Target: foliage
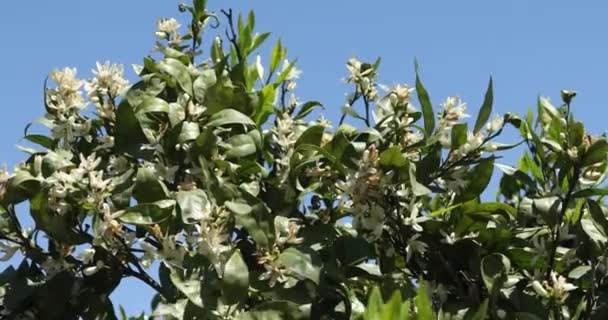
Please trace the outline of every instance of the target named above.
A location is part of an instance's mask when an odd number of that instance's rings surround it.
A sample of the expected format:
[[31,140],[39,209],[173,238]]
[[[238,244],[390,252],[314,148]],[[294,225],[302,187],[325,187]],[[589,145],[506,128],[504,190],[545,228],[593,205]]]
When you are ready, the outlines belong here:
[[[75,69],[56,70],[49,76],[56,86],[44,86],[45,116],[35,122],[49,128],[51,135],[25,133],[24,139],[37,146],[13,172],[3,171],[0,180],[0,257],[7,262],[17,251],[25,257],[19,267],[8,266],[0,275],[0,315],[9,318],[54,319],[144,319],[144,315],[128,318],[122,309],[117,316],[109,295],[127,276],[139,279],[156,291],[151,316],[167,319],[604,319],[608,313],[608,209],[605,202],[608,143],[605,136],[593,136],[574,118],[571,105],[575,92],[562,91],[563,104],[557,108],[544,98],[539,99],[537,114],[492,116],[492,80],[472,130],[467,123],[466,104],[451,96],[436,109],[416,69],[415,90],[403,84],[389,88],[378,84],[380,60],[370,63],[348,59],[346,83],[353,85],[336,129],[323,116],[312,120],[315,109],[324,107],[318,101],[301,102],[293,95],[300,72],[278,40],[266,65],[255,53],[270,34],[255,32],[255,15],[235,18],[231,11],[224,11],[226,35],[203,42],[202,33],[219,28],[221,17],[207,10],[205,0],[194,0],[193,6],[181,5],[180,10],[193,16],[185,35],[176,19],[158,21],[156,57],[145,57],[142,66],[133,66],[139,80],[131,86],[124,78],[122,66],[98,63],[94,79],[78,81]],[[526,148],[516,166],[498,164],[499,152],[522,145]],[[482,198],[496,168],[503,172],[495,201],[485,202]],[[517,129],[523,140],[507,145],[495,141],[507,126]],[[16,209],[19,203],[27,203],[34,226],[27,229],[25,214]],[[419,108],[411,98],[416,92]]]

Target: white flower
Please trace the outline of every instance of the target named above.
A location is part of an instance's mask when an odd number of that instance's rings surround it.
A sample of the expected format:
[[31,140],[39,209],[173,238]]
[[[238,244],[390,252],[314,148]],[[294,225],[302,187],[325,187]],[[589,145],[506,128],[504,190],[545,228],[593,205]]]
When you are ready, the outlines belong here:
[[501,128],[503,127],[504,121],[504,117],[497,115],[496,115],[491,122],[487,124],[487,128],[488,132],[492,133],[497,131]]
[[568,292],[577,289],[577,286],[567,282],[565,277],[561,276],[561,274],[558,278],[557,273],[552,272],[550,276],[551,278],[551,282],[552,286],[551,287],[553,296],[559,301],[563,301],[568,297]]
[[258,280],[269,280],[269,287],[273,287],[278,283],[283,283],[287,281],[286,273],[287,275],[287,269],[276,261],[269,261],[264,263],[264,267],[266,271],[259,276]]
[[296,236],[301,226],[298,224],[296,219],[291,219],[281,216],[276,216],[274,220],[275,234],[276,241],[279,245],[288,244],[298,244],[303,242],[303,238]]
[[450,127],[454,124],[459,120],[469,117],[469,115],[465,113],[466,107],[466,103],[463,103],[459,97],[448,97],[443,104],[441,104],[443,109],[442,124],[446,126],[446,127]]
[[428,246],[426,243],[416,240],[422,235],[418,234],[415,234],[414,236],[409,239],[408,238],[406,249],[407,254],[406,255],[406,263],[410,260],[414,253],[423,254],[428,250]]
[[56,101],[60,104],[64,104],[64,106],[70,108],[82,104],[83,100],[79,90],[82,85],[82,81],[76,78],[77,70],[76,68],[67,68],[67,67],[61,70],[55,70],[50,73],[50,78],[56,82],[58,87],[57,92],[59,93],[59,97],[60,101]]
[[[117,64],[111,64],[108,60],[103,64],[96,62],[96,68],[91,71],[96,77],[85,83],[85,89],[90,100],[94,102],[100,102],[99,98],[104,95],[108,95],[113,98],[114,98],[122,94],[126,89],[129,83],[124,77],[124,66]],[[108,110],[103,109],[97,111],[101,115],[108,115]],[[99,105],[98,109],[103,106]]]
[[19,250],[19,246],[15,244],[7,243],[0,241],[0,253],[2,253],[2,255],[0,255],[0,261],[7,261],[11,259],[15,253]]
[[229,238],[228,234],[223,232],[221,229],[208,226],[195,225],[198,234],[189,237],[189,241],[197,246],[197,251],[207,257],[214,266],[219,275],[222,270],[222,265],[225,261],[227,259],[226,254],[232,250],[232,247],[228,244]]
[[[285,80],[292,81],[299,78],[302,73],[302,71],[293,66],[285,78]],[[281,72],[278,74],[285,72],[289,67],[290,63],[286,58],[283,63]]]
[[161,19],[157,21],[157,26],[158,30],[156,34],[159,38],[163,38],[166,37],[166,34],[172,34],[176,32],[181,26],[177,20],[173,18],[169,18],[167,19]]
[[94,257],[95,253],[95,249],[93,248],[86,248],[88,249],[84,249],[79,255],[79,257],[83,262],[83,264],[87,265],[93,262]]
[[392,105],[399,106],[403,106],[409,103],[410,99],[410,93],[414,91],[414,88],[409,88],[406,84],[402,85],[397,84],[394,88],[390,94],[390,100]]
[[82,271],[84,276],[91,276],[98,272],[100,270],[105,266],[103,262],[104,261],[98,260],[94,266],[85,267]]

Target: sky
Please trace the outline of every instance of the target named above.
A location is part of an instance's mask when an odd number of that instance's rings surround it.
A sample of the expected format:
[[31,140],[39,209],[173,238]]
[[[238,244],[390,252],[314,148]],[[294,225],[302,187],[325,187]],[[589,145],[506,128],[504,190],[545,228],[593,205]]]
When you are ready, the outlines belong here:
[[[258,32],[273,31],[273,41],[280,37],[289,50],[289,58],[298,58],[298,68],[303,70],[296,94],[304,101],[317,100],[325,104],[327,117],[337,123],[344,95],[350,89],[341,80],[346,74],[345,61],[354,56],[370,62],[381,55],[380,82],[389,85],[414,82],[414,59],[418,59],[422,79],[436,107],[446,96],[459,96],[468,104],[470,113],[475,114],[481,104],[489,76],[494,78],[494,113],[524,112],[534,106],[539,95],[551,97],[555,104],[559,104],[559,90],[564,89],[576,90],[578,94],[573,105],[573,112],[591,132],[598,134],[606,131],[607,107],[604,100],[608,71],[607,3],[602,1],[573,2],[560,0],[464,1],[391,1],[387,0],[281,1],[210,1],[210,9],[233,8],[237,13],[255,9]],[[124,64],[129,78],[134,80],[131,64],[141,64],[143,56],[149,54],[154,42],[155,20],[166,17],[176,17],[186,24],[187,16],[176,11],[179,1],[167,0],[39,1],[0,1],[0,28],[2,32],[0,54],[0,107],[5,116],[0,116],[0,162],[12,167],[26,156],[16,148],[25,125],[43,115],[42,92],[44,78],[52,69],[75,66],[82,78],[89,77],[96,61],[110,61]],[[130,314],[147,309],[151,293],[144,285],[130,280],[112,294],[116,304],[122,304]],[[268,64],[267,46],[260,51]]]

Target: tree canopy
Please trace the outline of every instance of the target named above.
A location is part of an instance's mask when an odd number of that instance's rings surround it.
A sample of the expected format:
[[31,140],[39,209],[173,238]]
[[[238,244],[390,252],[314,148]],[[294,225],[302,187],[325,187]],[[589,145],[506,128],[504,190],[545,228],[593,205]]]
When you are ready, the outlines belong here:
[[[381,61],[347,60],[344,81],[352,86],[335,125],[321,115],[325,106],[319,101],[300,101],[295,94],[300,71],[281,40],[275,42],[268,58],[257,54],[271,34],[255,32],[255,14],[236,15],[230,10],[210,12],[202,0],[178,8],[190,18],[186,29],[173,17],[157,21],[155,52],[133,68],[139,79],[131,85],[124,77],[124,66],[97,62],[93,79],[79,80],[75,68],[52,71],[44,88],[44,116],[25,127],[24,139],[33,147],[21,147],[28,157],[13,169],[0,171],[0,260],[7,261],[17,254],[24,258],[18,266],[7,266],[0,274],[0,316],[9,319],[192,319],[276,320],[281,319],[605,319],[608,315],[608,208],[605,201],[608,144],[605,135],[592,135],[576,117],[575,92],[563,90],[558,105],[539,97],[535,112],[494,115],[492,79],[476,115],[468,115],[466,103],[451,96],[435,107],[416,67],[415,85],[384,86],[379,79]],[[128,316],[108,297],[126,277],[139,279],[156,292],[149,315]],[[501,163],[501,152],[512,149],[522,152],[516,164]],[[494,198],[486,190],[494,173],[501,175]],[[512,130],[520,137],[515,141],[501,141],[503,130]],[[31,124],[47,127],[44,134],[29,133]],[[22,202],[28,205],[30,214],[16,207]]]

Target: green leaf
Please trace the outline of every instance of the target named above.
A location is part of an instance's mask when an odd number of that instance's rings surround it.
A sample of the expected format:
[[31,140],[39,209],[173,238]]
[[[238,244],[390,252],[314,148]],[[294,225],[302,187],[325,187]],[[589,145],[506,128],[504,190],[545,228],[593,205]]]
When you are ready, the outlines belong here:
[[493,253],[483,258],[481,262],[481,271],[483,280],[486,287],[490,293],[493,291],[493,286],[500,284],[496,281],[503,281],[506,276],[511,268],[511,264],[508,258],[501,254],[497,253]]
[[210,69],[202,71],[201,75],[196,78],[193,84],[193,89],[196,100],[202,103],[205,101],[206,94],[208,89],[212,87],[217,81],[217,79],[215,71]]
[[486,189],[490,182],[493,172],[494,162],[494,158],[488,158],[483,161],[476,166],[468,173],[467,177],[469,184],[463,194],[459,197],[459,201],[466,201],[471,200],[476,198]]
[[415,305],[417,310],[417,320],[434,320],[436,319],[433,313],[432,304],[424,282],[424,280],[420,279],[419,282],[418,292],[414,300]]
[[296,148],[303,144],[319,146],[321,142],[325,128],[326,127],[319,125],[315,125],[317,126],[312,126],[305,130],[296,141],[295,146]]
[[240,250],[236,250],[226,263],[222,280],[222,291],[224,299],[228,304],[232,304],[240,302],[248,296],[249,282],[249,270],[242,257]]
[[219,127],[221,126],[239,124],[244,125],[255,126],[255,124],[249,117],[238,111],[234,109],[225,109],[215,113],[211,116],[207,125],[211,127]]
[[414,164],[410,162],[409,171],[409,177],[412,190],[415,196],[421,196],[428,195],[432,193],[432,191],[422,184],[417,181],[416,178],[416,168]]
[[52,149],[55,143],[55,141],[51,138],[44,135],[34,134],[30,135],[26,135],[23,139],[24,139],[48,149]]
[[583,230],[592,241],[599,245],[605,244],[608,240],[606,236],[606,234],[602,233],[598,227],[598,225],[592,220],[587,218],[583,218],[582,220],[581,218],[581,225]]
[[433,109],[428,92],[427,92],[422,83],[419,77],[418,65],[415,61],[416,79],[416,90],[422,109],[424,124],[425,131],[427,136],[431,135],[434,129],[435,123],[435,117]]
[[382,311],[383,304],[383,300],[380,291],[378,287],[374,287],[368,299],[366,309],[364,315],[364,320],[374,320],[379,319],[380,314]]
[[126,99],[123,99],[119,105],[116,111],[115,138],[116,147],[123,149],[130,149],[127,147],[143,143],[147,140],[143,132],[138,119],[136,116],[132,106],[128,103]]
[[387,167],[394,167],[399,168],[405,166],[407,163],[407,159],[403,155],[401,151],[401,147],[396,145],[385,150],[380,154],[379,159],[380,164]]
[[602,188],[589,188],[587,189],[583,189],[575,192],[572,196],[574,198],[587,198],[595,196],[604,196],[608,195],[608,189]]
[[291,246],[280,254],[278,261],[294,274],[303,279],[308,279],[319,285],[320,267],[320,262],[315,252],[311,250],[307,252],[302,251]]
[[491,77],[490,78],[488,86],[482,106],[480,110],[475,124],[474,131],[475,134],[479,132],[483,127],[489,118],[491,114],[492,110],[493,98],[493,81]]
[[178,191],[176,195],[176,200],[179,205],[182,219],[184,223],[188,224],[197,223],[206,218],[208,218],[211,213],[211,204],[205,192],[199,188],[194,190],[184,191]]
[[466,123],[460,123],[455,125],[454,125],[451,132],[451,148],[454,149],[458,149],[458,148],[466,143],[468,139],[468,127]]
[[279,39],[272,50],[270,62],[270,69],[269,76],[271,76],[274,72],[283,58],[284,50],[282,46],[281,40]]
[[403,309],[402,306],[403,305],[401,293],[399,290],[396,290],[391,297],[391,299],[384,305],[380,316],[380,320],[402,320],[407,318],[407,314],[402,314]]
[[232,137],[227,141],[223,147],[227,149],[225,155],[227,159],[243,158],[252,155],[256,153],[257,149],[256,144],[254,140],[250,135],[246,134],[240,134]]
[[325,109],[323,105],[320,102],[316,101],[311,101],[304,103],[304,104],[294,118],[295,119],[301,119],[305,117],[313,111],[315,107],[319,107],[323,109]]
[[603,234],[608,236],[608,220],[606,216],[606,212],[604,212],[603,208],[596,201],[591,199],[587,199],[587,203],[589,210],[590,215],[592,219],[596,226]]
[[152,203],[144,203],[119,211],[115,213],[120,221],[124,223],[136,225],[146,225],[157,224],[171,217],[175,204],[175,200],[162,200]]
[[71,224],[70,213],[67,213],[63,216],[53,212],[49,212],[48,207],[48,194],[39,191],[30,201],[30,212],[37,228],[43,230],[51,237],[55,240],[69,244],[81,244],[89,240],[88,237],[76,230],[74,225]]
[[150,96],[144,96],[140,104],[135,107],[134,110],[135,114],[138,115],[147,113],[156,112],[169,113],[169,106],[167,102],[162,99],[156,97]]
[[605,139],[600,139],[591,145],[586,152],[582,160],[582,166],[586,166],[602,161],[606,160],[606,155],[608,152],[608,143]]
[[168,189],[159,179],[155,169],[145,166],[138,168],[135,185],[134,194],[134,198],[140,203],[149,203],[168,198]]
[[482,303],[475,313],[471,319],[472,320],[485,320],[487,316],[488,310],[489,299],[487,297]]
[[192,79],[186,66],[180,61],[176,59],[171,58],[167,58],[157,63],[157,68],[173,77],[177,82],[181,88],[183,90],[191,96],[193,96],[193,84]]
[[271,34],[270,32],[265,32],[267,33],[256,34],[253,39],[253,42],[251,46],[250,51],[253,51],[263,44]]
[[585,265],[582,265],[575,268],[568,273],[568,277],[572,279],[577,279],[577,280],[583,277],[593,269],[589,266]]

